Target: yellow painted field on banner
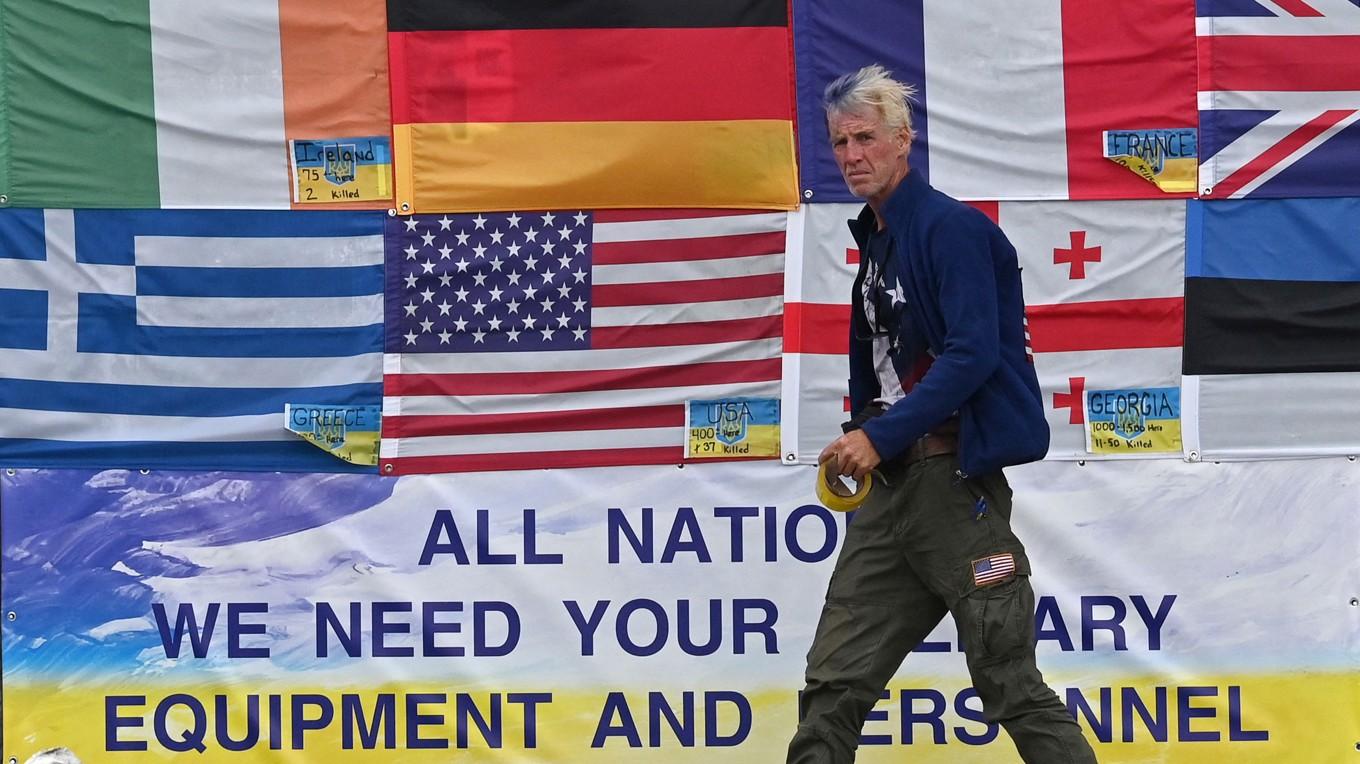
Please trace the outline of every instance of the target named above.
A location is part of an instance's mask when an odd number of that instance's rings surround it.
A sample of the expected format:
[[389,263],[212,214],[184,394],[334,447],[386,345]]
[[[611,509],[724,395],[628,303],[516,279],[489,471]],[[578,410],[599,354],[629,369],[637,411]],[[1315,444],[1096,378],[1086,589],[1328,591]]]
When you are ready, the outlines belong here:
[[[648,763],[777,761],[796,722],[796,693],[791,690],[612,690],[560,692],[547,686],[510,689],[461,688],[415,683],[356,690],[251,683],[251,689],[143,683],[99,687],[74,684],[5,686],[5,754],[23,760],[45,747],[67,747],[85,762],[160,761],[186,755],[203,762],[505,762],[522,761]],[[1352,761],[1360,723],[1351,712],[1360,689],[1360,673],[1294,675],[1183,677],[1180,685],[1114,678],[1079,690],[1087,708],[1078,715],[1102,762],[1317,764]],[[973,764],[1019,761],[1004,734],[980,721],[978,700],[955,678],[901,676],[893,682],[865,728],[858,761],[870,764],[902,761],[909,754],[913,762]],[[258,704],[258,726],[252,736],[247,707],[252,693]],[[1050,676],[1060,694],[1072,695],[1060,676]],[[145,750],[108,751],[111,743]]]

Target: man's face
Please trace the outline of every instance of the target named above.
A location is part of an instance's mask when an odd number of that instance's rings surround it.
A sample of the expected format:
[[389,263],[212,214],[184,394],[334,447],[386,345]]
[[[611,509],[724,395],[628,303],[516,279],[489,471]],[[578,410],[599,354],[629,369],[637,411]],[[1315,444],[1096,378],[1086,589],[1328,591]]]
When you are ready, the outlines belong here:
[[880,201],[895,189],[908,170],[905,160],[909,147],[906,129],[891,131],[873,109],[854,112],[832,112],[828,121],[831,142],[836,161],[851,192],[859,198]]

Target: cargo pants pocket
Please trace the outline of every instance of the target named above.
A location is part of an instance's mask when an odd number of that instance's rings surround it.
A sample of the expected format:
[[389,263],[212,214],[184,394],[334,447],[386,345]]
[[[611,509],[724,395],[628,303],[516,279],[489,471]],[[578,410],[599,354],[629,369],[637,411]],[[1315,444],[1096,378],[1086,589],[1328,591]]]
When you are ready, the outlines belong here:
[[991,586],[977,588],[961,600],[959,605],[965,641],[971,663],[975,651],[977,660],[982,661],[1011,657],[1032,648],[1034,600],[1027,576],[1015,575],[1008,581]]

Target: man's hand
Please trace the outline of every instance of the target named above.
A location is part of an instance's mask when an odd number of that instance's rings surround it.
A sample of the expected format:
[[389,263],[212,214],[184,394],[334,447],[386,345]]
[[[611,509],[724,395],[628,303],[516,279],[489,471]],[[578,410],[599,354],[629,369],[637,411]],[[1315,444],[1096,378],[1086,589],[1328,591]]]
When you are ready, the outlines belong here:
[[867,473],[879,465],[881,458],[872,443],[862,430],[853,430],[830,443],[820,454],[818,460],[819,465],[830,460],[840,475],[850,476],[857,482],[861,481]]

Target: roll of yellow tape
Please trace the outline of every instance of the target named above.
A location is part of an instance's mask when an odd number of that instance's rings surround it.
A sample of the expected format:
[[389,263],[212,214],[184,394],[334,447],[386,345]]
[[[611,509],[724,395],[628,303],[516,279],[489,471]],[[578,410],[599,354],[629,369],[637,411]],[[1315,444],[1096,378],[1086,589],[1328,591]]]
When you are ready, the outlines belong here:
[[857,490],[852,492],[847,484],[829,470],[830,460],[820,465],[816,480],[816,494],[820,502],[829,509],[841,512],[851,511],[862,504],[872,487],[873,481],[872,473],[868,474],[858,483]]

